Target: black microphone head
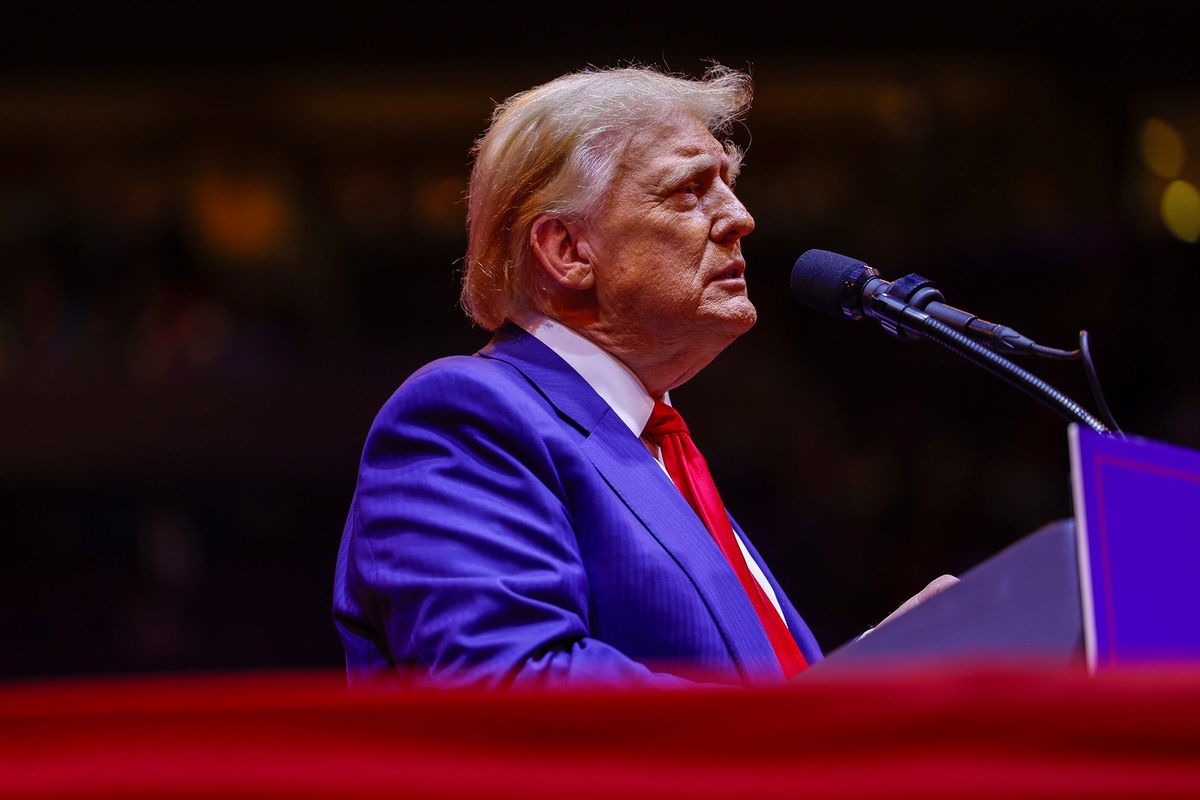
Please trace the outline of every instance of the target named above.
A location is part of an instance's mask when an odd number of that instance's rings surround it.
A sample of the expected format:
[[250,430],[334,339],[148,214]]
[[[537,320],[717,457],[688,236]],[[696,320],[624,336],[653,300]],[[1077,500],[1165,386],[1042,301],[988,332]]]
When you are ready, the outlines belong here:
[[[840,316],[846,313],[847,292],[851,290],[857,273],[867,266],[863,262],[843,255],[813,248],[801,255],[797,260],[792,271],[790,284],[793,295],[800,302],[815,309]],[[853,305],[857,307],[857,298],[852,298]]]

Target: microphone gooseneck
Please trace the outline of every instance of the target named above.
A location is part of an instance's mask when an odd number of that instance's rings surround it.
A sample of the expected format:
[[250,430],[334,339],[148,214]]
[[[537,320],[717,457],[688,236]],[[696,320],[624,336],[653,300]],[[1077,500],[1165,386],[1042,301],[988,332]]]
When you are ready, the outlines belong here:
[[924,332],[932,339],[948,349],[1005,381],[1056,412],[1067,421],[1079,422],[1100,433],[1111,433],[1110,428],[1076,402],[1041,379],[1018,365],[929,316],[923,323]]

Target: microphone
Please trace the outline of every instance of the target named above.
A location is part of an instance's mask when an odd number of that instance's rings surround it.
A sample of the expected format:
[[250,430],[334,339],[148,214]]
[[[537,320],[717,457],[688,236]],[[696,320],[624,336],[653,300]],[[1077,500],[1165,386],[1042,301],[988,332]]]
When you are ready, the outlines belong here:
[[881,277],[878,271],[861,261],[829,251],[814,249],[806,252],[798,258],[791,273],[791,291],[798,301],[817,310],[857,320],[867,316],[877,319],[886,330],[898,338],[913,340],[926,337],[920,323],[928,316],[976,340],[993,351],[1006,354],[1034,354],[1060,359],[1074,358],[1074,353],[1041,346],[1012,328],[987,321],[971,313],[946,304],[943,295],[930,280],[912,272],[892,283]]

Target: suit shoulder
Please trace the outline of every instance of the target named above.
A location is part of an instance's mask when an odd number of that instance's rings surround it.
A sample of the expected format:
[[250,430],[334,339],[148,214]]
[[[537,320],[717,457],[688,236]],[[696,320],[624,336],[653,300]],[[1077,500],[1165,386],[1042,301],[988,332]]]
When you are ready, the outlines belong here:
[[494,461],[508,471],[514,458],[527,466],[548,461],[548,442],[562,436],[562,425],[552,407],[515,367],[498,360],[467,356],[457,356],[437,360],[417,370],[394,392],[375,417],[364,446],[360,476],[372,469],[413,465],[431,458],[458,458],[462,451],[472,451],[473,470],[480,463]]
[[380,419],[422,413],[431,409],[440,409],[445,412],[483,410],[491,413],[498,409],[531,410],[544,404],[540,395],[517,369],[503,361],[475,356],[452,356],[434,361],[420,368],[407,378],[385,403],[379,415]]

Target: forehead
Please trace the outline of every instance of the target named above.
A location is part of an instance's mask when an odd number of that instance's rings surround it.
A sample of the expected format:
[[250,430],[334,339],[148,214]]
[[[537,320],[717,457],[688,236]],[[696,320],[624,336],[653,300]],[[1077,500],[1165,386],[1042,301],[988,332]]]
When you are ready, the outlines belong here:
[[659,173],[672,170],[691,162],[704,165],[715,159],[719,163],[727,161],[727,156],[723,147],[700,121],[688,114],[680,112],[637,132],[629,141],[621,158],[619,171],[623,176],[630,177],[640,176],[652,178]]

